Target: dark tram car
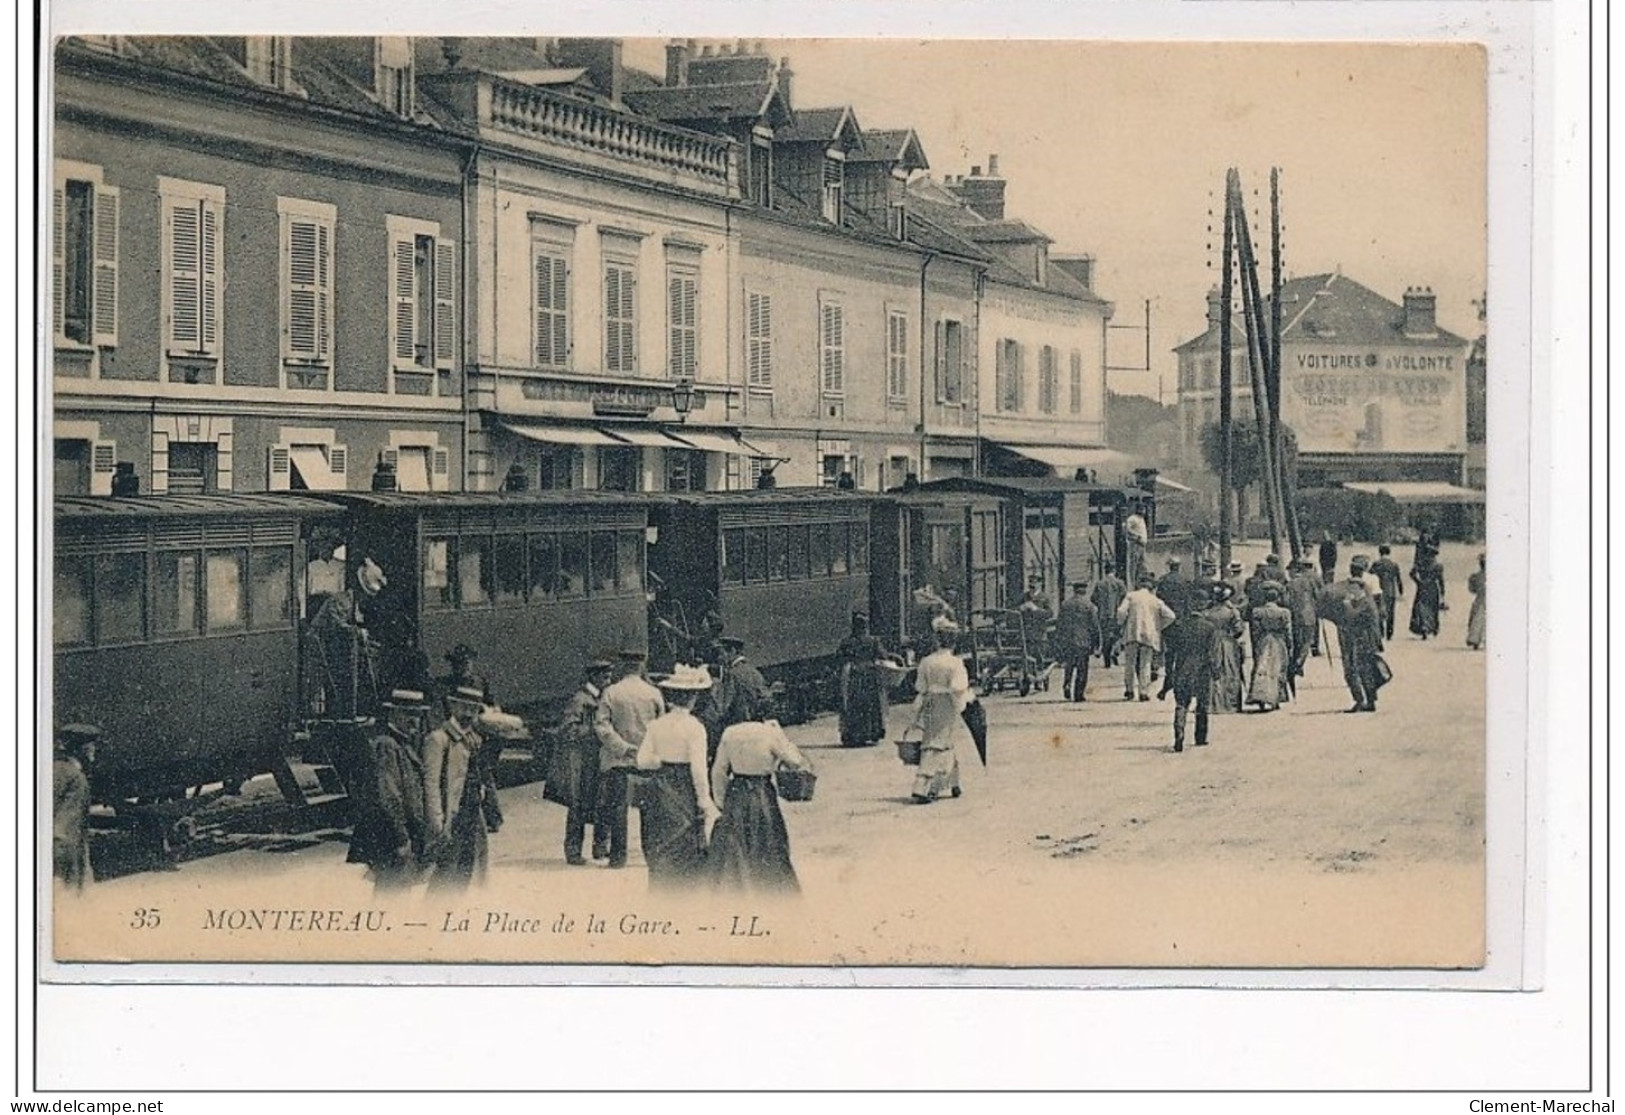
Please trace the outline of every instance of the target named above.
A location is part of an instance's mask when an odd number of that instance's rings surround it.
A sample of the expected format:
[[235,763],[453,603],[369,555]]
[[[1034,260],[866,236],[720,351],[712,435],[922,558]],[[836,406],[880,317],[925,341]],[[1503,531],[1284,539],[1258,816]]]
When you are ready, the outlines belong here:
[[651,550],[651,569],[658,580],[651,639],[657,668],[668,667],[677,656],[690,655],[708,639],[707,627],[720,621],[724,634],[745,640],[747,654],[770,681],[784,684],[784,712],[792,718],[829,703],[837,647],[850,631],[850,615],[869,606],[871,557],[870,518],[876,498],[838,489],[788,488],[668,496],[655,506],[656,543]]
[[925,621],[915,602],[915,593],[929,586],[949,603],[962,624],[969,623],[974,613],[1009,607],[1011,578],[1009,565],[1011,512],[1009,501],[996,495],[923,485],[914,490],[891,492],[875,511],[876,569],[872,607],[876,634],[896,648],[918,640]]
[[582,664],[595,655],[624,648],[644,649],[647,637],[645,563],[648,504],[640,497],[584,491],[540,491],[517,493],[327,493],[323,496],[348,506],[345,558],[351,581],[368,558],[382,571],[387,583],[362,609],[379,657],[379,689],[410,682],[414,667],[436,677],[447,672],[446,652],[461,642],[477,650],[476,667],[504,709],[530,717],[544,716],[579,684]]
[[298,654],[296,586],[303,582],[302,532],[313,523],[339,519],[338,507],[301,497],[245,494],[125,498],[59,498],[55,505],[53,616],[54,721],[94,723],[104,732],[92,773],[94,796],[114,806],[182,798],[188,789],[215,783],[235,784],[280,765],[297,716]]

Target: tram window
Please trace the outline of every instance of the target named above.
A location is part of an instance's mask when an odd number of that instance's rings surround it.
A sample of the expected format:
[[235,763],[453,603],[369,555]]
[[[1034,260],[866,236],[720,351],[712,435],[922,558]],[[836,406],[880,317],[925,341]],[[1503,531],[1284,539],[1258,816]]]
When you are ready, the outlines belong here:
[[487,536],[465,537],[458,538],[457,566],[458,601],[461,606],[484,605],[490,603],[491,587],[491,538]]
[[425,610],[446,610],[455,606],[452,591],[452,570],[455,560],[453,549],[453,540],[448,538],[431,538],[426,541],[424,548],[423,579],[423,606]]
[[744,584],[746,579],[746,531],[742,528],[734,528],[723,531],[722,578],[725,584]]
[[558,595],[562,597],[581,597],[586,593],[588,557],[587,536],[581,532],[560,535],[560,563],[558,585]]
[[847,522],[831,523],[831,574],[835,576],[844,576],[850,572],[850,534],[851,524]]
[[852,567],[854,572],[863,572],[869,568],[869,538],[867,524],[859,522],[851,524],[852,560]]
[[777,582],[789,580],[788,539],[788,530],[783,527],[767,530],[768,562],[768,579]]
[[53,635],[55,646],[87,645],[91,638],[91,579],[90,560],[87,556],[65,557],[58,555],[54,571],[53,612]]
[[526,552],[526,540],[523,534],[497,534],[494,541],[494,593],[497,604],[523,603],[528,580],[525,566]]
[[615,587],[616,565],[616,546],[614,533],[596,531],[591,533],[591,591],[595,594],[613,591]]
[[136,642],[144,636],[146,561],[143,553],[115,553],[98,555],[95,560],[95,581],[97,641],[102,644]]
[[641,593],[645,591],[645,584],[643,574],[643,536],[641,531],[622,531],[617,533],[618,584],[622,590],[631,593]]
[[154,632],[161,635],[194,634],[198,631],[198,587],[199,555],[195,552],[159,551],[155,558],[156,580],[154,588]]
[[830,569],[830,527],[828,523],[815,523],[810,526],[809,560],[810,564],[810,576],[814,578],[828,577]]
[[206,628],[210,631],[227,631],[240,630],[246,627],[246,603],[243,590],[245,555],[243,551],[231,550],[227,551],[210,551],[205,554],[206,612]]
[[766,583],[767,578],[767,530],[758,527],[748,529],[746,537],[747,548],[746,552],[747,582],[754,584]]
[[291,622],[291,554],[285,549],[256,548],[250,554],[250,614],[253,627],[260,630],[286,627]]
[[810,529],[808,525],[802,524],[786,528],[785,532],[788,536],[788,571],[790,580],[803,580],[809,576],[809,561]]
[[558,549],[555,536],[548,534],[534,534],[529,536],[529,572],[531,600],[548,600],[555,595],[558,587]]

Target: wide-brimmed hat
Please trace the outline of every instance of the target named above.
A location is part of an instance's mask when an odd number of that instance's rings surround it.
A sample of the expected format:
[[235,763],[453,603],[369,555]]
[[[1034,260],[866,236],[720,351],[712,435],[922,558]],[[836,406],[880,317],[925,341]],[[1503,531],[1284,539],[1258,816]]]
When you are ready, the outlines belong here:
[[713,683],[709,671],[704,665],[694,666],[679,663],[674,669],[673,673],[659,682],[660,688],[681,691],[701,691],[710,689]]
[[1237,560],[1231,560],[1228,564],[1227,568],[1230,573],[1240,573],[1244,568],[1243,562]]
[[616,658],[620,661],[626,663],[636,663],[643,662],[647,657],[647,651],[634,648],[621,649],[616,654]]
[[56,739],[58,744],[71,749],[98,742],[103,734],[102,730],[99,726],[83,723],[71,723],[57,728]]
[[1222,582],[1215,582],[1208,586],[1208,593],[1213,603],[1222,603],[1234,596],[1235,590],[1232,585]]
[[1360,555],[1351,559],[1350,564],[1351,571],[1356,571],[1363,572],[1368,570],[1370,566],[1370,558],[1364,555]]
[[589,674],[608,671],[613,669],[616,663],[612,658],[604,655],[597,655],[585,664],[584,671]]
[[408,708],[413,707],[427,707],[427,699],[423,691],[402,688],[393,690],[390,694],[387,704],[396,707]]
[[481,689],[471,686],[458,686],[447,693],[446,697],[448,701],[453,701],[481,705],[485,704],[485,695]]
[[380,566],[372,558],[368,557],[363,560],[356,573],[357,582],[365,593],[369,595],[376,595],[388,584],[388,580]]

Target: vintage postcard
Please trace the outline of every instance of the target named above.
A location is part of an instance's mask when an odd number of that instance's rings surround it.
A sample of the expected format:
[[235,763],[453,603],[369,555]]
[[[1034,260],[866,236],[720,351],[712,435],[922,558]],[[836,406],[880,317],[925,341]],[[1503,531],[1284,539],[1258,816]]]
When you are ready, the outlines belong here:
[[1521,660],[1520,625],[1487,612],[1488,436],[1488,54],[1479,44],[72,34],[50,45],[48,329],[50,653],[42,645],[41,878],[52,979],[104,979],[131,963],[528,964],[546,981],[588,966],[807,969],[1481,969],[1486,965],[1488,702],[1523,700],[1486,686],[1490,648]]

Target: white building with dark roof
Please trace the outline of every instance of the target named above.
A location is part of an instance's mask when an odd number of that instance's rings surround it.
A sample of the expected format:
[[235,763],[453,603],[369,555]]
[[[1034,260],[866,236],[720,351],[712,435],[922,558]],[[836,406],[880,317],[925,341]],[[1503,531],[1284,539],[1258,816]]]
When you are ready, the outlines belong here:
[[[1414,481],[1460,484],[1467,445],[1467,341],[1437,326],[1435,294],[1428,288],[1408,288],[1397,303],[1339,273],[1295,277],[1282,285],[1281,421],[1295,433],[1299,449],[1299,484],[1303,489],[1348,482]],[[1181,458],[1190,476],[1207,472],[1201,454],[1202,430],[1219,419],[1220,310],[1218,292],[1210,292],[1207,329],[1175,349],[1178,359]],[[1238,421],[1252,422],[1253,408],[1247,361],[1247,336],[1239,313],[1233,322],[1234,414]]]

